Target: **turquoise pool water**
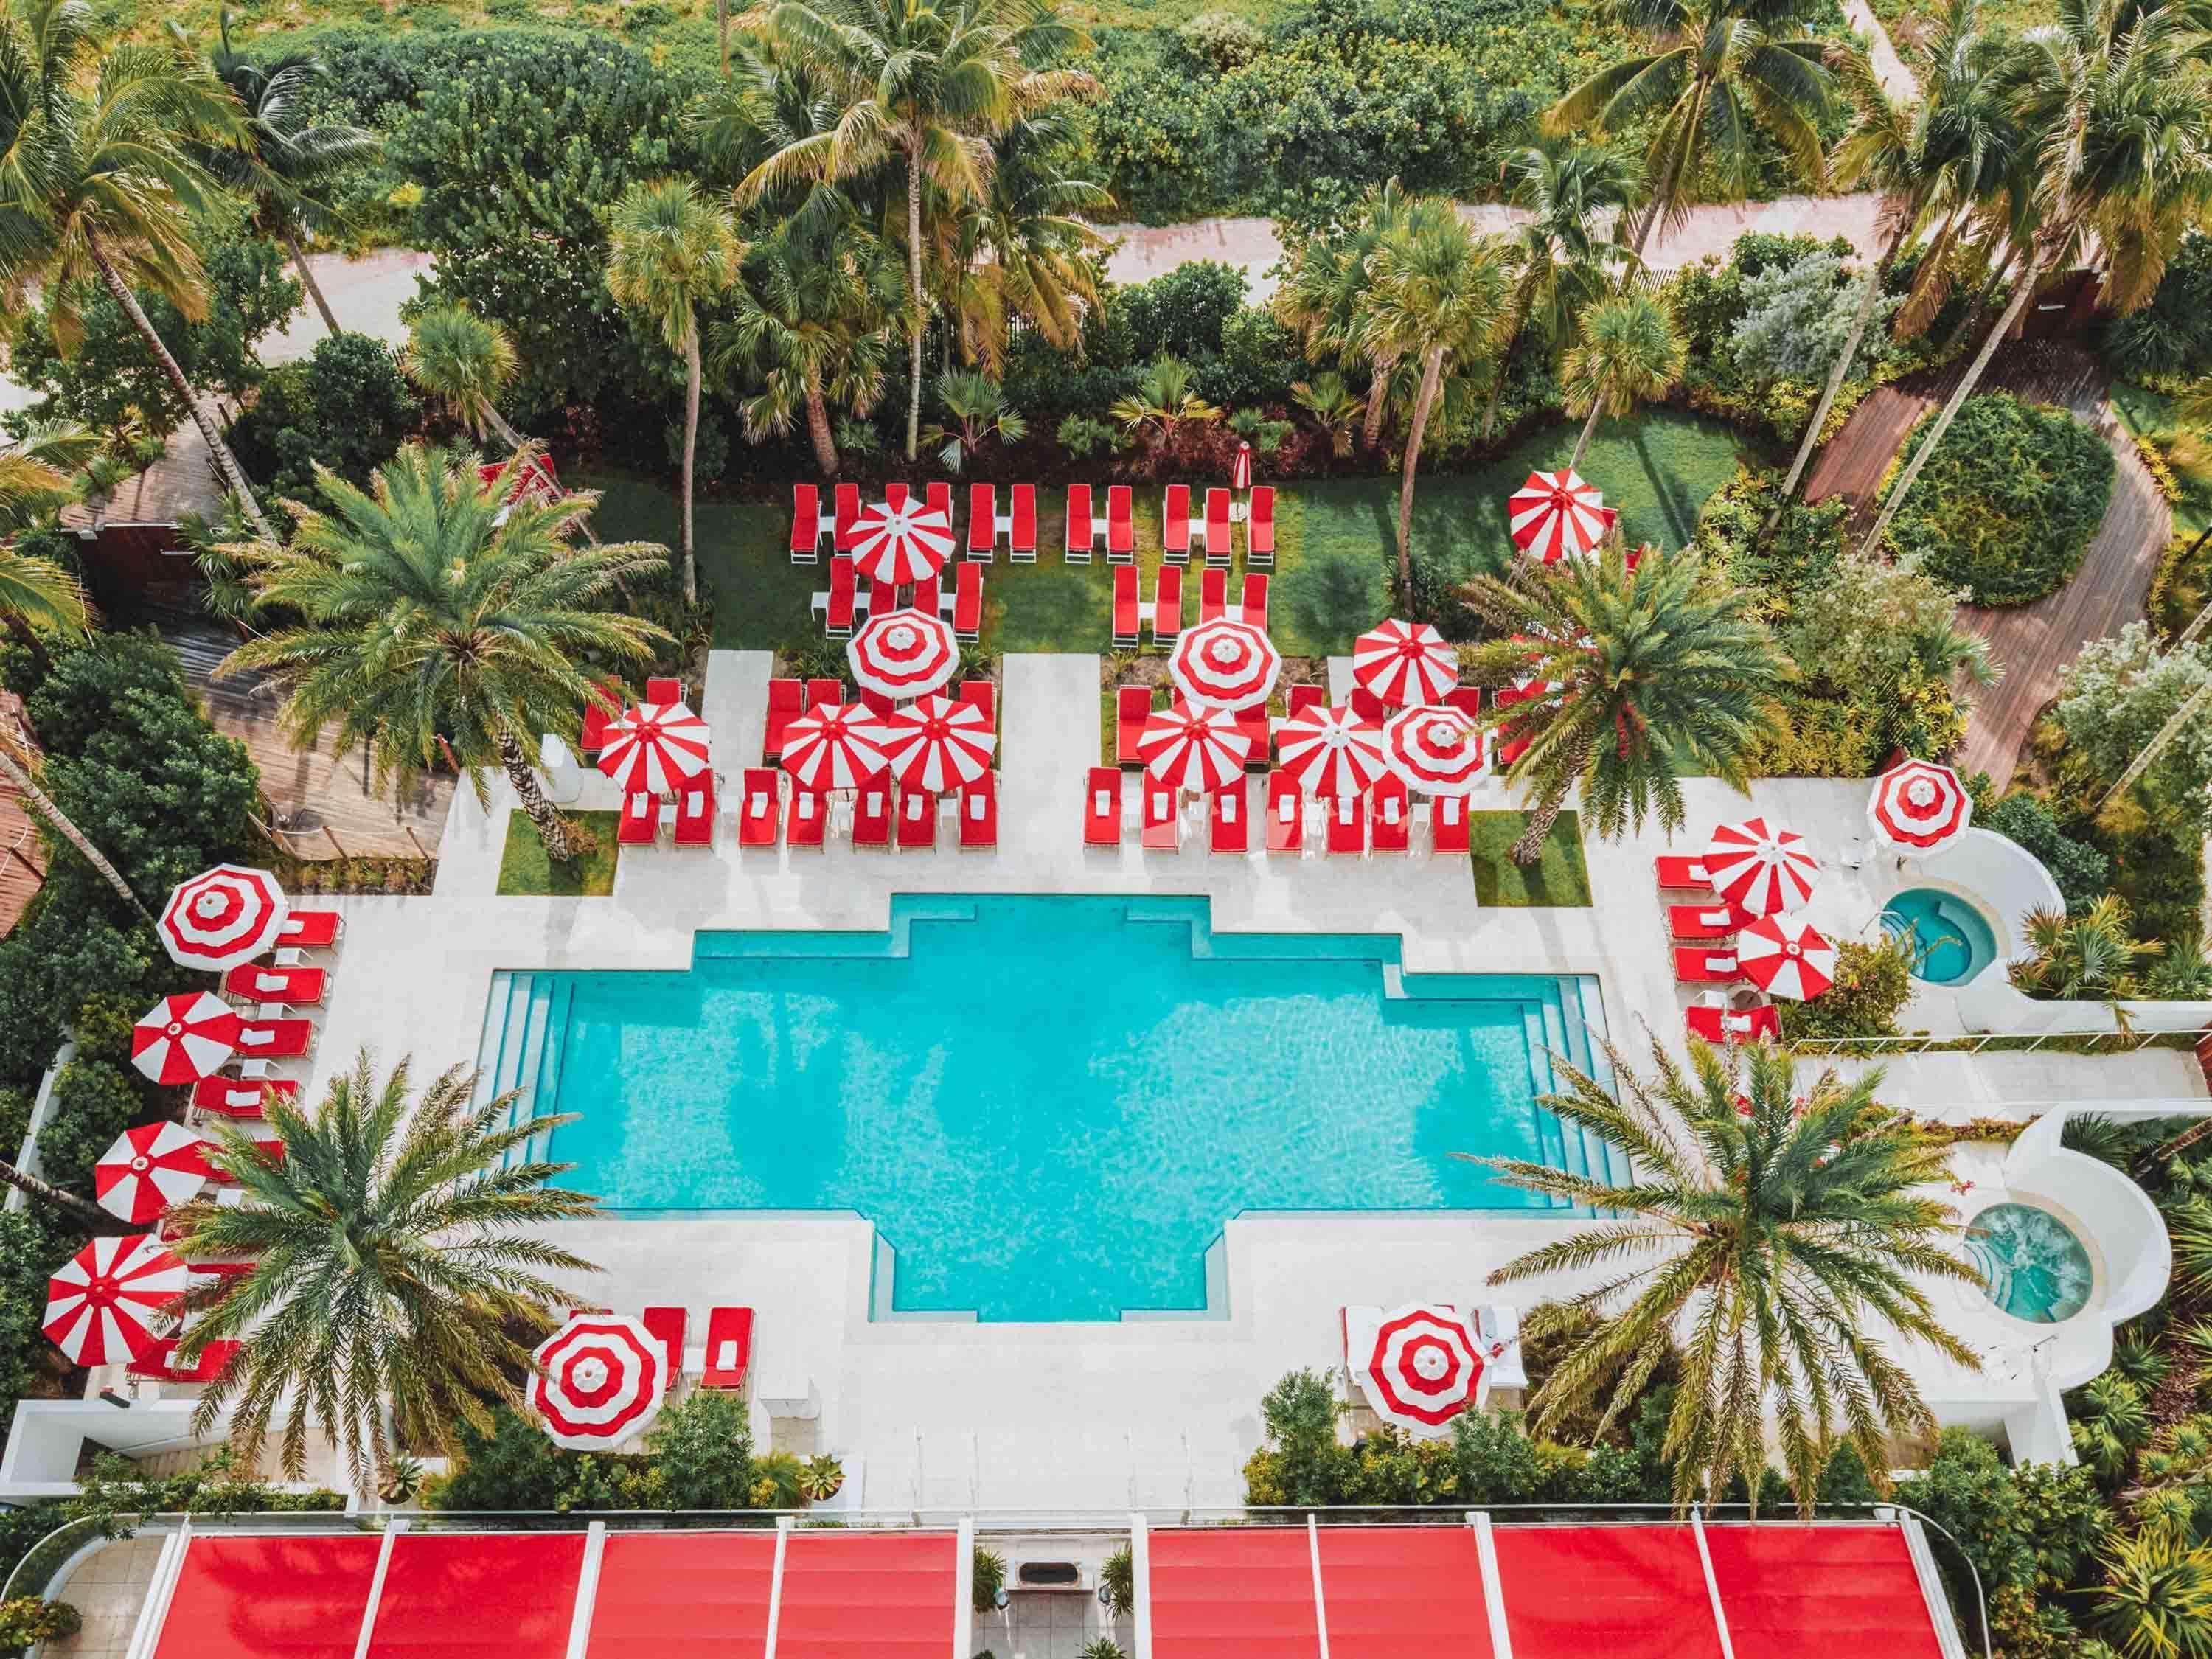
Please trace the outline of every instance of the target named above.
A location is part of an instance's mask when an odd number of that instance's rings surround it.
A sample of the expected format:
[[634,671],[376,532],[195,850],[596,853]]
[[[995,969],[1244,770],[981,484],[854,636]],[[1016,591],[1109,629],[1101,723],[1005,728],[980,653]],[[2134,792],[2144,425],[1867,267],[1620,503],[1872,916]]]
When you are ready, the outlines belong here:
[[1885,931],[1893,937],[1909,934],[1913,941],[1917,963],[1914,976],[1928,982],[1948,985],[1969,981],[1995,959],[1996,950],[1994,932],[1978,908],[1953,893],[1936,889],[1909,889],[1891,897],[1881,915]]
[[1573,978],[1401,975],[1395,936],[1213,934],[1205,899],[898,896],[888,933],[702,933],[689,972],[566,972],[495,975],[482,1056],[486,1087],[526,1089],[525,1110],[581,1114],[549,1133],[550,1156],[577,1166],[566,1180],[623,1212],[854,1211],[872,1220],[896,1259],[878,1270],[877,1312],[967,1314],[986,1320],[1100,1320],[1146,1310],[1208,1310],[1208,1252],[1226,1219],[1245,1211],[1425,1211],[1527,1207],[1547,1202],[1502,1185],[1456,1152],[1511,1155],[1585,1170],[1597,1156],[1535,1103],[1552,1085],[1548,1052],[1590,1063],[1585,1020],[1602,1030],[1595,982]]
[[2003,1202],[1974,1215],[1964,1231],[1968,1255],[1987,1280],[1986,1293],[1993,1304],[2013,1316],[2033,1322],[2055,1323],[2073,1316],[2085,1307],[2094,1283],[2094,1269],[2087,1251],[2069,1227],[2050,1212],[2031,1206]]

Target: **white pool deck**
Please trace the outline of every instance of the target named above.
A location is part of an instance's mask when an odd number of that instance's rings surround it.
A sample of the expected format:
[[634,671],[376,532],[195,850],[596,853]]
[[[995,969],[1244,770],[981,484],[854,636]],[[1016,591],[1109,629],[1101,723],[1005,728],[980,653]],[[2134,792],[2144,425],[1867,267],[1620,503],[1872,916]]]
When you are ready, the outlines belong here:
[[[1636,1055],[1644,1024],[1679,1045],[1688,993],[1675,985],[1650,859],[1667,846],[1656,832],[1584,846],[1595,902],[1589,908],[1482,908],[1464,859],[1210,856],[1202,833],[1177,855],[1083,848],[1084,769],[1096,763],[1099,659],[1089,655],[1010,655],[1003,665],[1000,845],[992,853],[957,851],[949,818],[934,854],[735,848],[735,775],[760,749],[768,655],[714,653],[702,701],[728,786],[715,849],[629,849],[611,898],[547,900],[494,896],[508,805],[502,788],[484,811],[463,790],[450,820],[433,897],[346,900],[347,932],[313,1064],[310,1094],[366,1043],[384,1063],[410,1053],[423,1069],[476,1055],[491,974],[498,969],[684,968],[698,929],[884,927],[892,894],[977,891],[1205,895],[1218,930],[1395,932],[1408,970],[1595,975],[1613,1035]],[[861,1462],[866,1504],[1050,1509],[1233,1504],[1242,1498],[1241,1464],[1260,1441],[1259,1398],[1288,1369],[1339,1362],[1338,1310],[1346,1304],[1492,1300],[1482,1275],[1565,1223],[1492,1215],[1269,1216],[1226,1224],[1226,1318],[1125,1324],[991,1325],[869,1318],[872,1231],[865,1219],[723,1216],[690,1219],[603,1218],[570,1227],[564,1241],[605,1268],[580,1298],[620,1310],[678,1302],[691,1309],[695,1344],[708,1307],[728,1302],[757,1309],[756,1397],[818,1401],[814,1422],[775,1428]],[[2203,1096],[2205,1079],[2189,1054],[2149,1050],[2122,1057],[1928,1055],[1891,1063],[1887,1097],[1930,1113],[1966,1116],[2021,1102]],[[1829,866],[1809,914],[1834,934],[1869,934],[1886,895],[1913,879],[1881,856],[1840,868],[1845,839],[1864,835],[1865,783],[1778,781],[1754,785],[1750,799],[1701,780],[1689,785],[1689,823],[1674,851],[1696,848],[1714,824],[1761,811],[1803,831]],[[1999,1423],[2039,1395],[2028,1348],[2048,1332],[1945,1290],[1960,1334],[2001,1361],[1981,1378],[1914,1356],[1928,1394],[1948,1415]],[[1996,1151],[1968,1148],[1958,1161],[1978,1206],[2002,1189]],[[1064,998],[1108,994],[1107,987],[1039,985],[1034,992],[1040,1021]],[[581,805],[615,805],[609,784],[588,775]]]

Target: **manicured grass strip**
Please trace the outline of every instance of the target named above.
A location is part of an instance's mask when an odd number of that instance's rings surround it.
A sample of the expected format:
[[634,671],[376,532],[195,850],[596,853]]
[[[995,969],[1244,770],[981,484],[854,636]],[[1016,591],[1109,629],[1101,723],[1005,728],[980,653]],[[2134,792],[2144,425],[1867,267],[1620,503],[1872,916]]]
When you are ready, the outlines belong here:
[[616,842],[620,814],[604,811],[571,812],[564,815],[572,825],[587,832],[598,842],[594,850],[563,866],[549,860],[535,824],[519,809],[510,813],[496,892],[501,896],[604,896],[611,895],[619,850]]
[[1560,812],[1544,843],[1540,861],[1525,867],[1512,862],[1510,849],[1528,827],[1531,815],[1522,811],[1494,811],[1470,813],[1471,855],[1478,902],[1485,907],[1587,907],[1592,901],[1576,812]]

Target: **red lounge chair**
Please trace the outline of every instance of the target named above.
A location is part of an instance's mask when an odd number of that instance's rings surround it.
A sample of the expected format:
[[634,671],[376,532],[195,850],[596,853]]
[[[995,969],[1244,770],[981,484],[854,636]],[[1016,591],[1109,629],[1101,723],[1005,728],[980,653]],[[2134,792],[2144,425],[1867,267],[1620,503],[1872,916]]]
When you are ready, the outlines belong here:
[[1294,717],[1309,708],[1327,708],[1328,701],[1327,687],[1318,684],[1304,684],[1289,686],[1287,693],[1287,713]]
[[1097,528],[1092,512],[1091,487],[1087,483],[1072,483],[1067,488],[1065,542],[1065,557],[1067,563],[1089,563],[1097,538]]
[[271,1090],[287,1102],[296,1101],[300,1085],[294,1079],[274,1079],[249,1083],[219,1076],[204,1079],[193,1085],[191,1103],[196,1109],[233,1118],[258,1119],[263,1115],[265,1097]]
[[1085,819],[1085,842],[1087,846],[1119,846],[1121,833],[1121,772],[1114,767],[1093,766],[1087,770]]
[[860,491],[856,483],[839,483],[834,490],[834,550],[839,553],[850,553],[857,540],[857,522],[861,508]]
[[1107,556],[1109,563],[1125,564],[1133,562],[1133,502],[1131,487],[1125,485],[1112,485],[1108,489]]
[[1236,719],[1237,729],[1245,742],[1247,752],[1246,765],[1248,769],[1255,766],[1266,767],[1270,760],[1270,736],[1268,715],[1266,707],[1262,705],[1238,712]]
[[1349,690],[1346,706],[1361,720],[1380,722],[1388,717],[1391,710],[1379,697],[1364,688],[1355,684]]
[[805,708],[810,712],[825,708],[842,705],[846,699],[842,682],[836,678],[817,678],[805,681]]
[[1366,848],[1366,812],[1364,797],[1344,793],[1328,800],[1326,850],[1332,854],[1363,855]]
[[872,578],[868,588],[867,608],[871,618],[897,610],[896,584]]
[[1268,627],[1268,595],[1269,578],[1265,574],[1248,574],[1243,580],[1239,617],[1243,623],[1264,630]]
[[1189,556],[1191,525],[1190,489],[1188,485],[1178,483],[1166,486],[1164,497],[1163,514],[1163,539],[1164,558],[1167,563],[1179,565],[1187,563]]
[[775,843],[780,799],[780,771],[767,768],[745,769],[742,775],[738,823],[738,845],[742,848],[773,847]]
[[969,643],[979,642],[982,593],[982,580],[980,569],[973,562],[963,562],[959,568],[956,579],[956,591],[953,606],[953,624],[956,640]]
[[998,808],[995,771],[988,771],[962,789],[960,799],[959,845],[964,851],[995,848],[998,838]]
[[949,482],[939,480],[928,482],[925,488],[925,504],[927,511],[942,514],[946,520],[949,526],[953,515],[953,503],[951,486]]
[[804,684],[799,679],[776,678],[768,681],[763,759],[773,761],[781,757],[785,732],[790,722],[804,712],[806,702]]
[[1371,789],[1372,824],[1371,848],[1374,852],[1405,853],[1410,850],[1411,823],[1408,792],[1404,781],[1394,774],[1385,774]]
[[1679,947],[1673,951],[1675,979],[1681,983],[1731,983],[1741,977],[1741,969],[1733,950],[1714,951],[1701,945]]
[[890,774],[887,767],[863,780],[857,793],[851,837],[855,848],[889,848],[891,840],[893,799]]
[[1110,644],[1118,648],[1134,648],[1139,642],[1140,617],[1138,573],[1133,564],[1116,566],[1113,573],[1113,596]]
[[1145,779],[1140,846],[1146,850],[1174,851],[1179,849],[1181,821],[1175,790],[1148,776]]
[[811,564],[818,562],[820,544],[823,534],[818,488],[811,483],[795,483],[793,486],[793,519],[788,547],[793,564]]
[[1201,624],[1219,619],[1226,614],[1226,586],[1228,574],[1225,568],[1210,565],[1201,574],[1200,621]]
[[1212,793],[1210,800],[1209,849],[1215,854],[1243,854],[1249,852],[1249,793],[1242,778]]
[[305,949],[329,949],[337,944],[343,931],[342,919],[335,910],[293,910],[277,938],[278,945]]
[[1205,508],[1205,553],[1207,564],[1225,568],[1232,557],[1231,524],[1231,491],[1222,488],[1211,488],[1206,492]]
[[785,845],[793,848],[822,848],[825,843],[828,812],[826,797],[817,792],[794,787],[786,817]]
[[1036,556],[1037,526],[1035,484],[1018,483],[1011,487],[1011,520],[1009,531],[1009,558],[1012,562],[1034,562]]
[[1717,1006],[1696,1006],[1686,1011],[1689,1033],[1711,1043],[1739,1042],[1779,1037],[1778,1011],[1770,1004],[1746,1011],[1735,1012]]
[[635,792],[625,796],[617,836],[617,846],[645,846],[653,844],[657,835],[657,803],[652,795],[644,792]]
[[1116,689],[1116,761],[1122,767],[1133,767],[1142,764],[1137,745],[1152,708],[1151,689],[1141,686],[1123,686]]
[[896,711],[896,703],[892,698],[877,691],[864,690],[859,695],[861,704],[880,720],[888,720]]
[[605,741],[606,726],[620,711],[624,698],[622,690],[611,682],[602,679],[593,683],[593,689],[587,692],[580,732],[579,746],[586,756],[595,756]]
[[910,487],[902,482],[886,483],[884,489],[884,499],[886,506],[894,513],[903,510],[910,496]]
[[1434,853],[1466,854],[1470,851],[1469,818],[1465,799],[1455,796],[1437,798],[1431,805],[1431,842]]
[[1690,904],[1669,905],[1667,909],[1669,936],[1682,941],[1714,941],[1733,936],[1744,923],[1732,907],[1723,904]]
[[182,1384],[204,1384],[213,1382],[243,1346],[239,1340],[218,1340],[207,1343],[195,1365],[188,1370],[178,1370],[174,1360],[179,1340],[171,1337],[160,1339],[144,1358],[130,1362],[126,1368],[128,1376],[140,1380]]
[[1659,888],[1687,891],[1711,892],[1714,890],[1701,860],[1694,855],[1659,855],[1655,860],[1656,874]]
[[989,679],[971,679],[962,682],[958,693],[958,701],[975,706],[983,713],[987,723],[995,732],[995,687]]
[[250,963],[230,969],[222,978],[222,989],[227,994],[257,1001],[292,1003],[305,1006],[319,1005],[323,1000],[327,983],[326,970],[318,968],[270,968]]
[[1275,547],[1275,493],[1273,486],[1256,486],[1250,492],[1247,525],[1247,568],[1273,568]]
[[712,847],[714,841],[714,828],[717,811],[715,791],[711,775],[695,786],[684,789],[678,794],[677,818],[672,840],[677,847]]
[[1481,693],[1479,688],[1468,686],[1456,686],[1445,692],[1443,701],[1445,705],[1457,709],[1473,718],[1479,715],[1481,710]]
[[1304,817],[1302,793],[1295,779],[1288,773],[1275,771],[1269,774],[1267,788],[1267,848],[1270,853],[1297,853],[1302,851]]
[[994,562],[998,532],[995,485],[988,483],[972,483],[970,488],[969,523],[966,544],[969,559],[987,562]]
[[825,635],[833,640],[850,637],[856,625],[857,574],[853,558],[840,554],[830,560],[830,586],[823,596],[823,612]]
[[685,1338],[688,1331],[688,1310],[679,1306],[650,1306],[642,1310],[639,1319],[647,1331],[662,1346],[665,1358],[666,1387],[672,1390],[683,1369]]
[[647,681],[647,702],[662,705],[684,701],[684,694],[682,681],[676,677],[653,677]]
[[1155,645],[1171,644],[1179,635],[1182,625],[1182,569],[1173,565],[1164,565],[1157,574],[1155,595],[1152,612],[1152,627]]
[[938,797],[933,792],[909,788],[900,793],[896,839],[898,848],[902,850],[930,850],[935,846],[938,821]]
[[275,1018],[249,1021],[242,1029],[238,1040],[239,1052],[245,1055],[275,1058],[297,1058],[308,1054],[314,1029],[310,1020],[296,1018]]
[[933,617],[941,617],[945,605],[942,582],[939,577],[933,576],[918,580],[915,585],[912,608]]
[[718,1307],[711,1310],[708,1316],[705,1367],[699,1382],[702,1388],[742,1391],[747,1380],[753,1336],[754,1312],[750,1308]]

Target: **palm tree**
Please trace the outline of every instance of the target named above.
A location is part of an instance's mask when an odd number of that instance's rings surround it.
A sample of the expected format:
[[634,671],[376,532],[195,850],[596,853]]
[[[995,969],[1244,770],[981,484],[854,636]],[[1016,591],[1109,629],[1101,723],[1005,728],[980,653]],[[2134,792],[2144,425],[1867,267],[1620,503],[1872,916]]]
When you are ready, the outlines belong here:
[[1580,316],[1580,339],[1565,358],[1562,377],[1567,389],[1569,413],[1588,413],[1569,464],[1571,471],[1579,469],[1601,415],[1625,420],[1640,402],[1662,397],[1683,373],[1686,350],[1666,302],[1655,295],[1639,293],[1613,295],[1590,305]]
[[1110,404],[1109,413],[1134,434],[1149,431],[1156,444],[1165,444],[1177,429],[1187,423],[1207,424],[1220,420],[1223,411],[1197,395],[1190,367],[1181,359],[1164,352],[1139,372],[1133,392]]
[[1684,823],[1681,772],[1705,772],[1741,789],[1747,787],[1746,750],[1773,729],[1772,700],[1788,676],[1787,662],[1764,627],[1746,614],[1752,594],[1709,580],[1700,556],[1690,550],[1645,556],[1632,571],[1616,544],[1595,559],[1571,559],[1552,566],[1521,560],[1509,578],[1478,577],[1462,594],[1502,638],[1474,648],[1473,666],[1495,680],[1529,674],[1560,688],[1551,698],[1485,712],[1485,722],[1528,741],[1508,780],[1536,798],[1530,825],[1511,850],[1516,863],[1534,863],[1557,816],[1577,786],[1601,836],[1615,838],[1653,813],[1670,833]]
[[[336,723],[341,750],[371,748],[379,786],[428,769],[443,749],[472,777],[480,802],[489,797],[479,768],[501,766],[550,858],[562,862],[574,854],[568,827],[538,788],[529,748],[543,732],[573,738],[592,688],[580,658],[643,660],[666,633],[621,609],[623,584],[665,562],[665,547],[637,543],[577,547],[568,539],[599,501],[595,492],[573,492],[553,502],[507,495],[503,479],[479,482],[475,455],[410,444],[378,471],[370,494],[319,466],[316,478],[328,509],[305,511],[290,546],[233,544],[219,550],[242,562],[258,607],[301,620],[243,644],[217,667],[219,678],[252,669],[266,674],[288,694],[279,718],[301,743]],[[514,465],[526,465],[537,453],[526,445]]]
[[301,234],[322,234],[344,222],[327,200],[327,188],[344,173],[371,160],[381,147],[375,134],[348,124],[315,121],[305,106],[329,75],[325,63],[312,52],[288,51],[263,64],[234,52],[228,33],[228,8],[219,13],[219,46],[209,62],[213,76],[231,91],[244,111],[243,128],[231,146],[210,151],[206,162],[219,181],[249,204],[258,227],[283,240],[303,283],[331,335],[343,331],[307,259]]
[[1679,1380],[1662,1444],[1678,1508],[1720,1498],[1740,1476],[1757,1499],[1768,1410],[1800,1511],[1809,1516],[1828,1450],[1838,1439],[1852,1446],[1877,1486],[1885,1486],[1889,1434],[1933,1432],[1934,1421],[1909,1372],[1885,1351],[1885,1334],[1923,1342],[1971,1370],[1977,1357],[1942,1324],[1920,1278],[1977,1284],[1979,1275],[1953,1247],[1953,1212],[1927,1189],[1948,1177],[1948,1154],[1875,1100],[1879,1071],[1846,1085],[1826,1073],[1801,1099],[1790,1055],[1770,1044],[1727,1058],[1693,1042],[1686,1071],[1654,1039],[1651,1072],[1639,1075],[1608,1048],[1613,1085],[1556,1062],[1567,1086],[1542,1103],[1559,1117],[1604,1140],[1633,1164],[1622,1181],[1513,1159],[1480,1158],[1510,1183],[1613,1217],[1522,1255],[1489,1276],[1495,1285],[1561,1272],[1600,1273],[1595,1286],[1533,1313],[1523,1333],[1540,1337],[1591,1319],[1530,1400],[1539,1430],[1589,1402],[1607,1376],[1619,1376],[1599,1423],[1601,1434],[1639,1395],[1662,1359],[1679,1352]]
[[[19,439],[0,448],[0,538],[14,536],[67,499],[73,475],[89,463],[99,452],[100,440],[72,422],[46,422],[32,425]],[[52,660],[39,628],[80,636],[89,629],[92,611],[82,586],[71,574],[49,559],[21,552],[0,541],[0,622],[44,669]]]
[[136,298],[138,287],[157,292],[192,320],[208,314],[204,272],[193,244],[192,216],[217,199],[215,182],[192,155],[195,146],[235,142],[243,127],[237,100],[175,40],[163,45],[115,44],[84,0],[23,0],[17,9],[0,14],[0,292],[15,294],[33,281],[44,284],[55,343],[67,351],[81,341],[80,297],[88,278],[96,278],[123,312],[191,412],[227,488],[239,497],[262,536],[275,535],[222,434]]
[[2030,910],[2022,924],[2029,952],[2014,962],[2009,971],[2014,985],[2022,991],[2069,1000],[2092,997],[2118,998],[2133,994],[2136,988],[2135,969],[2141,958],[2158,953],[2161,945],[2138,940],[2134,934],[2132,912],[2123,897],[2108,892],[2078,915],[2060,909]]
[[995,441],[1006,446],[1019,443],[1028,434],[1027,419],[1008,405],[1001,384],[988,375],[976,373],[954,373],[939,377],[939,397],[952,422],[951,426],[933,426],[926,434],[928,443],[939,446],[939,457],[947,470],[957,474],[984,444]]
[[1366,410],[1366,403],[1351,392],[1341,374],[1332,369],[1317,374],[1311,381],[1293,381],[1291,389],[1294,401],[1329,435],[1333,454],[1340,459],[1348,458],[1352,451],[1354,434]]
[[693,526],[694,470],[702,373],[698,310],[732,286],[745,251],[729,210],[702,197],[690,180],[673,178],[630,185],[616,204],[610,219],[609,290],[618,304],[641,314],[686,365],[686,404],[682,469],[680,554],[685,600],[697,599]]
[[542,1236],[546,1225],[592,1214],[596,1199],[547,1183],[570,1167],[531,1158],[531,1139],[573,1117],[512,1117],[519,1091],[471,1105],[476,1077],[457,1065],[411,1098],[410,1061],[402,1059],[379,1085],[366,1048],[350,1072],[332,1078],[319,1109],[310,1111],[271,1093],[264,1110],[284,1151],[278,1159],[228,1122],[214,1127],[208,1158],[237,1184],[244,1202],[186,1206],[177,1250],[186,1260],[244,1259],[251,1270],[204,1283],[184,1297],[180,1355],[188,1364],[218,1340],[244,1344],[195,1406],[196,1433],[227,1420],[233,1445],[248,1465],[258,1457],[280,1407],[292,1407],[281,1431],[281,1463],[289,1479],[302,1479],[311,1426],[343,1449],[356,1492],[391,1470],[394,1443],[452,1453],[458,1423],[490,1431],[489,1401],[519,1401],[518,1379],[530,1370],[529,1335],[548,1330],[569,1292],[544,1275],[599,1270]]
[[1402,223],[1379,244],[1370,260],[1372,286],[1360,322],[1363,348],[1372,362],[1419,362],[1421,369],[1402,458],[1398,529],[1399,585],[1403,603],[1412,609],[1411,527],[1414,483],[1421,445],[1447,374],[1459,374],[1489,357],[1501,344],[1509,314],[1509,275],[1503,246],[1492,238],[1479,238],[1449,205],[1442,215],[1408,210]]
[[740,205],[773,190],[807,182],[835,182],[869,173],[894,155],[905,166],[910,394],[905,453],[913,461],[918,450],[927,298],[922,280],[924,180],[953,211],[982,203],[994,161],[991,137],[1063,97],[1090,93],[1097,83],[1082,72],[1045,67],[1063,52],[1088,46],[1086,37],[1060,20],[1045,0],[782,0],[767,15],[770,34],[812,64],[841,110],[834,127],[796,137],[759,164],[738,188]]
[[825,235],[811,233],[793,219],[753,248],[735,294],[735,317],[714,335],[714,365],[719,374],[744,366],[766,369],[765,388],[742,405],[745,433],[755,442],[765,434],[783,435],[802,415],[823,476],[834,478],[840,468],[830,416],[831,406],[861,416],[872,410],[883,393],[891,322],[899,304],[901,283],[896,259],[881,241],[850,222]]
[[527,440],[500,414],[495,402],[519,371],[519,358],[509,336],[501,326],[456,302],[433,306],[410,323],[407,343],[398,355],[398,367],[406,378],[473,435],[480,437],[487,428],[495,432],[510,452],[521,447]]
[[0,1161],[0,1180],[22,1192],[26,1196],[63,1212],[76,1227],[100,1235],[119,1235],[135,1230],[132,1224],[118,1222],[118,1218],[77,1194],[55,1186],[7,1162]]
[[2017,244],[2026,246],[2025,262],[2008,303],[1889,492],[1861,549],[1870,556],[2002,339],[2012,332],[2045,273],[2093,248],[2102,264],[2104,302],[2123,314],[2148,304],[2180,238],[2212,203],[2212,89],[2196,59],[2204,36],[2185,7],[2166,4],[2137,15],[2129,0],[2059,0],[2057,24],[2032,31],[2002,57],[1988,86],[2019,126],[2022,170],[2034,180],[2019,206]]

